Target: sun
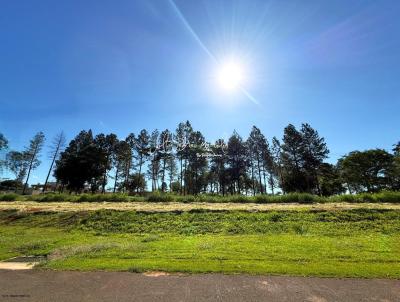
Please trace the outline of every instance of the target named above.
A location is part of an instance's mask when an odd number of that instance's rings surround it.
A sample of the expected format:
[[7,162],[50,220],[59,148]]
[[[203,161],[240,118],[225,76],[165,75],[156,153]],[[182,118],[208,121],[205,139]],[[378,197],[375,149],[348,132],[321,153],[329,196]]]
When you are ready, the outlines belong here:
[[230,60],[223,63],[218,66],[216,78],[219,86],[222,89],[229,92],[234,91],[240,88],[243,84],[245,80],[245,74],[244,69],[240,62],[236,60]]

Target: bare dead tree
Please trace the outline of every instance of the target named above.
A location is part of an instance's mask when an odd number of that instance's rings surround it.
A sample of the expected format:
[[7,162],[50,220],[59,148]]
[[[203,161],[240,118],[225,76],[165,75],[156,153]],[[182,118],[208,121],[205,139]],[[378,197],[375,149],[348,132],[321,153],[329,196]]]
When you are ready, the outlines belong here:
[[54,164],[60,153],[63,149],[64,148],[66,143],[66,139],[63,131],[59,132],[54,138],[50,147],[49,158],[51,159],[51,163],[45,182],[43,187],[42,192],[45,192],[47,186],[48,180],[52,171]]

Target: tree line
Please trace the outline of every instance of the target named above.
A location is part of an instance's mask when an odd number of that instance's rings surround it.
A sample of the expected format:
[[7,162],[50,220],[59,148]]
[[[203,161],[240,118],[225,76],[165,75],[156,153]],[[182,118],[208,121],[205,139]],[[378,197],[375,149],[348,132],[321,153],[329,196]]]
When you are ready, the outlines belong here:
[[[396,144],[391,152],[381,149],[375,149],[363,151],[353,151],[339,159],[335,165],[327,162],[329,150],[323,137],[306,122],[298,129],[290,123],[285,129],[281,140],[275,137],[269,141],[258,127],[254,126],[245,140],[235,131],[226,141],[221,138],[210,144],[201,132],[194,129],[188,120],[179,124],[174,132],[167,129],[161,132],[157,130],[150,132],[144,129],[137,134],[131,133],[124,139],[120,139],[114,134],[93,134],[91,130],[81,132],[66,145],[65,135],[61,132],[51,141],[49,154],[50,166],[42,190],[45,191],[51,173],[57,181],[57,188],[61,191],[78,192],[123,192],[140,194],[147,191],[171,192],[184,195],[206,193],[225,195],[230,194],[243,194],[247,195],[304,192],[326,196],[345,193],[376,192],[383,190],[400,190],[400,142]],[[7,150],[5,160],[0,161],[0,167],[8,169],[15,175],[14,184],[21,186],[23,194],[27,189],[30,175],[41,163],[39,158],[45,143],[45,135],[39,131],[23,151],[8,150],[8,140],[0,133],[0,150]]]

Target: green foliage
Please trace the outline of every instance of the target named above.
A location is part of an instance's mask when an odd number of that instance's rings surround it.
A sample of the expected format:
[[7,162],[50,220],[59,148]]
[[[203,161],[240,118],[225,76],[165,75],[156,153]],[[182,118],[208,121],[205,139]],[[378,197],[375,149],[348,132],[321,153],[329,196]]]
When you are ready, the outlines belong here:
[[1,133],[0,134],[0,151],[1,151],[8,148],[8,141],[5,136]]
[[20,181],[16,180],[5,180],[0,182],[0,191],[17,191],[17,190],[22,188],[23,184]]
[[71,201],[75,201],[77,197],[69,194],[67,194],[47,193],[49,194],[33,195],[28,198],[33,201],[42,202],[56,202]]
[[0,201],[15,201],[19,199],[19,195],[13,193],[9,193],[7,194],[0,194]]
[[185,196],[176,196],[175,200],[179,202],[187,203],[191,203],[199,201],[200,202],[212,202],[212,199],[209,199],[209,197],[206,197],[202,198],[202,195],[196,196],[191,195],[187,195]]
[[[275,202],[326,202],[331,200],[308,195],[296,195],[300,193],[305,193],[328,197],[344,193],[376,193],[385,190],[400,191],[400,143],[394,145],[393,153],[380,149],[351,152],[339,160],[337,165],[325,163],[329,151],[323,137],[307,123],[303,123],[298,130],[292,123],[285,127],[282,142],[273,136],[271,144],[258,127],[254,126],[245,141],[235,130],[226,143],[223,139],[217,139],[212,146],[200,131],[195,131],[189,121],[179,124],[174,134],[167,129],[160,133],[157,129],[150,132],[144,129],[136,136],[132,132],[123,140],[119,140],[116,134],[108,134],[100,133],[94,136],[91,130],[80,132],[63,152],[64,138],[62,131],[56,138],[50,153],[52,159],[43,189],[44,193],[55,162],[54,175],[61,190],[77,193],[105,193],[107,183],[110,191],[144,195],[148,193],[146,185],[151,179],[151,191],[182,195],[161,196],[156,195],[145,198],[150,201],[207,202],[256,202],[260,203]],[[23,152],[15,151],[7,152],[6,161],[0,161],[0,167],[4,162],[19,183],[25,180],[24,193],[28,187],[29,174],[40,164],[39,156],[44,140],[44,134],[40,132],[31,140],[29,147]],[[56,200],[103,201],[103,197],[84,196],[75,198],[64,198],[57,195]],[[362,197],[342,197],[347,200],[356,200],[375,201],[375,196],[366,195]],[[270,192],[284,195],[280,197],[273,196],[251,197],[246,196],[261,194],[266,195]],[[7,148],[7,141],[0,133],[0,150]],[[109,201],[117,201],[121,198],[117,197]],[[214,194],[226,197],[213,197]],[[128,200],[123,196],[122,201]]]
[[144,192],[146,189],[146,182],[145,178],[143,174],[135,173],[134,174],[129,176],[128,178],[128,182],[126,186],[127,189],[131,192]]
[[381,202],[390,203],[400,203],[400,192],[383,191],[379,193],[366,193],[341,195],[328,197],[327,200],[329,202],[350,202],[359,203],[370,202],[377,203]]
[[25,181],[25,182],[22,193],[24,195],[28,187],[28,183],[30,175],[30,173],[38,167],[41,163],[39,159],[41,150],[43,147],[45,139],[45,136],[43,132],[38,132],[31,140],[29,145],[24,152],[24,158],[26,162],[27,174]]
[[327,163],[323,163],[320,167],[317,178],[318,176],[320,194],[324,196],[330,196],[344,193],[345,191],[340,174],[338,167]]
[[174,201],[174,196],[169,194],[168,194],[153,193],[145,197],[145,201],[152,202],[169,202]]
[[85,183],[89,183],[92,190],[96,191],[100,184],[102,184],[102,176],[104,176],[104,171],[107,167],[107,163],[104,163],[104,151],[93,137],[92,130],[87,131],[82,131],[71,141],[66,149],[60,154],[60,158],[56,162],[56,167],[54,173],[57,180],[71,190],[81,192],[85,185]]
[[281,195],[258,195],[254,196],[234,195],[230,195],[224,196],[207,194],[193,195],[176,195],[168,193],[163,193],[157,192],[149,194],[144,197],[140,196],[130,196],[126,194],[119,193],[101,194],[77,194],[77,195],[61,193],[51,193],[28,196],[24,196],[16,194],[5,194],[14,196],[12,200],[25,200],[41,202],[134,202],[170,202],[193,203],[199,202],[214,203],[257,203],[261,204],[272,203],[332,203],[339,202],[362,203],[370,202],[375,203],[400,203],[400,192],[384,191],[377,193],[364,193],[356,194],[338,195],[327,197],[320,196],[307,193],[292,193]]
[[284,192],[297,192],[320,193],[320,188],[318,180],[318,173],[325,159],[327,158],[329,151],[323,138],[319,136],[318,132],[312,128],[309,124],[303,124],[299,132],[293,125],[289,124],[284,130],[284,134],[281,157],[282,164],[281,171],[281,186]]
[[375,150],[358,151],[354,151],[338,160],[338,165],[342,178],[351,192],[357,192],[359,193],[364,191],[373,192],[378,192],[385,189],[390,189],[391,185],[390,179],[391,177],[390,173],[393,169],[394,160],[393,155],[382,149],[373,149]]
[[13,151],[8,152],[6,156],[6,161],[7,167],[15,176],[15,181],[19,183],[23,183],[22,182],[25,177],[27,173],[28,166],[27,159],[27,154],[24,152],[15,151],[11,150]]
[[[0,152],[7,149],[8,147],[8,141],[5,136],[1,133],[0,134]],[[0,175],[3,171],[3,166],[6,166],[6,161],[5,161],[0,158]]]
[[128,195],[122,194],[82,194],[78,196],[78,198],[74,201],[79,202],[100,202],[98,201],[105,202],[127,202],[131,200],[131,199]]

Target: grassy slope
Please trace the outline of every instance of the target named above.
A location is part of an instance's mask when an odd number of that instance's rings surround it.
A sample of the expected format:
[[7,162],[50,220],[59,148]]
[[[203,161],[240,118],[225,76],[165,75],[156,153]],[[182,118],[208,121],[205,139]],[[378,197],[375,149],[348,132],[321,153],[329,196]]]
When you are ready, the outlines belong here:
[[94,269],[143,271],[156,270],[194,272],[259,273],[301,275],[357,277],[385,277],[400,278],[400,210],[358,210],[327,212],[295,211],[254,213],[236,212],[214,212],[206,211],[162,213],[141,213],[104,210],[96,212],[62,213],[40,213],[32,214],[9,211],[0,212],[0,259],[26,254],[50,254],[52,260],[43,265],[48,268],[89,270]]

